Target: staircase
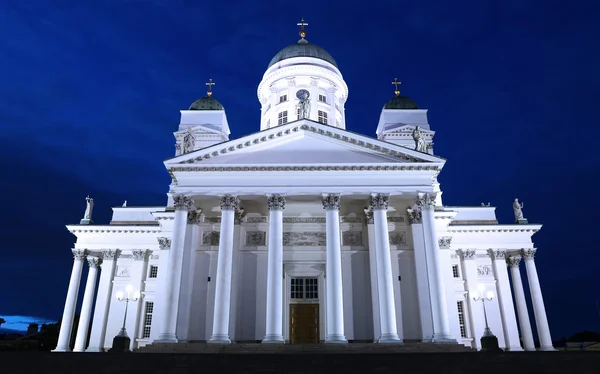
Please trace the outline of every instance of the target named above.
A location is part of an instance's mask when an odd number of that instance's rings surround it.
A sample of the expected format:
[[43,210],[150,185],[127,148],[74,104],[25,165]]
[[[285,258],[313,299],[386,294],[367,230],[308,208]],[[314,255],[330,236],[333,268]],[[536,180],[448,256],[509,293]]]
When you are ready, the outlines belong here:
[[346,354],[367,354],[424,353],[461,352],[476,352],[476,350],[457,343],[433,343],[409,342],[401,344],[384,344],[362,343],[338,344],[264,344],[258,343],[236,344],[208,344],[204,342],[192,342],[188,343],[153,343],[135,351],[142,353],[214,354],[218,353],[231,354]]

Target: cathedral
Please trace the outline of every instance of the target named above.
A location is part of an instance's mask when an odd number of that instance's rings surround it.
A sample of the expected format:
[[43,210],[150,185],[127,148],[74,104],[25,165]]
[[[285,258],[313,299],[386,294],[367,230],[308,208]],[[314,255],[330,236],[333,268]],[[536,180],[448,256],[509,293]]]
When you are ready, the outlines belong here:
[[[521,202],[514,201],[515,222],[500,225],[493,206],[445,206],[437,178],[446,160],[434,153],[433,136],[425,110],[399,92],[397,79],[395,94],[383,105],[374,138],[346,130],[346,102],[350,91],[333,57],[324,49],[307,41],[303,20],[298,41],[282,49],[272,58],[256,91],[261,110],[259,131],[240,137],[231,136],[225,109],[213,93],[214,82],[209,80],[207,95],[193,102],[187,110],[181,110],[180,125],[174,133],[176,154],[163,162],[171,178],[165,206],[144,207],[116,206],[109,224],[97,224],[92,221],[93,199],[89,196],[83,220],[66,228],[77,238],[72,252],[74,259],[56,351],[99,352],[110,350],[115,336],[128,337],[130,350],[155,343],[202,342],[218,344],[242,343],[285,344],[321,343],[326,344],[434,342],[455,343],[481,350],[481,336],[496,336],[500,348],[511,351],[554,350],[534,258],[536,250],[531,238],[541,227],[524,219]],[[74,325],[84,264],[89,267],[78,325]],[[519,266],[524,266],[534,310],[528,310]],[[537,329],[539,348],[534,345],[530,313]]]

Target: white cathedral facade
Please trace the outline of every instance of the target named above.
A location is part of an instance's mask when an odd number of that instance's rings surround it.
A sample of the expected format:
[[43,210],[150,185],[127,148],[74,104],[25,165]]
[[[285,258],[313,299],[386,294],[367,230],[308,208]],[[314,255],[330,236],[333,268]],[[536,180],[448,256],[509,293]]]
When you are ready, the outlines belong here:
[[[131,339],[131,350],[156,342],[185,342],[342,343],[456,342],[478,349],[487,323],[505,351],[535,350],[529,312],[533,312],[541,350],[553,350],[552,343],[534,257],[536,250],[531,238],[542,226],[527,223],[520,212],[514,224],[498,224],[493,206],[444,206],[438,176],[446,161],[435,154],[426,111],[398,92],[385,104],[380,116],[375,138],[347,131],[345,105],[349,90],[332,56],[323,49],[306,41],[304,30],[299,41],[281,50],[272,60],[256,91],[261,105],[260,131],[231,140],[225,108],[213,97],[211,80],[208,95],[194,102],[188,110],[182,110],[174,157],[163,162],[171,177],[166,207],[114,207],[110,224],[94,224],[91,218],[93,200],[88,199],[88,211],[80,224],[66,226],[75,235],[74,260],[56,351],[68,351],[84,265],[89,268],[73,352],[107,351],[123,326]],[[525,266],[534,310],[528,311],[519,266]],[[489,294],[485,304],[473,297],[483,292]]]

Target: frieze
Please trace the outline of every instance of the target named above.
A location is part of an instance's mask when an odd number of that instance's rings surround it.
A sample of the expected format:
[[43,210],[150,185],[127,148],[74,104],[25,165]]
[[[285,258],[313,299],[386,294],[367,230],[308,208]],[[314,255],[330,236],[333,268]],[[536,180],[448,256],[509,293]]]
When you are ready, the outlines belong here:
[[398,223],[402,223],[406,222],[406,220],[405,216],[388,216],[387,218],[388,222]]
[[266,244],[266,232],[264,231],[247,231],[246,234],[246,245],[249,246],[265,246]]
[[203,232],[202,241],[202,245],[218,246],[220,242],[220,232],[218,231],[212,231],[208,232]]
[[[268,221],[267,217],[265,216],[261,216],[259,217],[246,217],[246,223],[267,223]],[[284,217],[284,221],[285,223],[285,219]]]
[[483,259],[488,259],[490,255],[486,254],[479,253],[475,255],[476,258]]
[[362,241],[362,232],[360,231],[345,231],[343,232],[342,233],[342,245],[345,246],[359,246],[363,244]]
[[477,272],[479,276],[493,276],[492,269],[493,268],[489,265],[479,265],[477,268]]
[[204,222],[214,224],[220,224],[221,222],[221,217],[219,216],[214,216],[210,217],[204,217]]
[[451,245],[451,243],[452,237],[443,237],[438,239],[438,244],[440,249],[449,249]]
[[326,218],[324,217],[283,217],[283,223],[326,223]]
[[364,219],[361,217],[341,217],[340,221],[343,223],[364,223]]
[[406,243],[406,233],[404,232],[390,232],[389,235],[389,244],[394,245],[405,245]]
[[323,232],[283,232],[283,245],[288,246],[326,246],[326,234]]

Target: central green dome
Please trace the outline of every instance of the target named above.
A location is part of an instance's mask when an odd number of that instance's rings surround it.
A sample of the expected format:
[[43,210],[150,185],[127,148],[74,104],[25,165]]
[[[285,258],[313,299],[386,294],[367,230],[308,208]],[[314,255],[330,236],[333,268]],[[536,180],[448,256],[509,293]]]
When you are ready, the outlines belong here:
[[205,96],[195,101],[190,105],[189,110],[225,110],[222,104],[212,96]]
[[324,49],[314,44],[308,43],[305,39],[301,39],[298,43],[293,44],[286,47],[281,50],[274,56],[269,64],[269,67],[283,60],[296,57],[311,57],[323,60],[329,62],[337,68],[338,67],[332,56]]
[[399,95],[398,95],[392,98],[385,104],[384,109],[419,109],[415,101],[414,101],[408,97]]

